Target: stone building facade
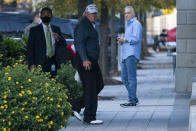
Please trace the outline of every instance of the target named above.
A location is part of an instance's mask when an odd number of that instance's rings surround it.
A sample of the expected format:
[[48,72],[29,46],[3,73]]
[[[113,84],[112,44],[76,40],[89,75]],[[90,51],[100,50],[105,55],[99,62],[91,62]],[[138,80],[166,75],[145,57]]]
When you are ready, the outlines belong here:
[[189,92],[191,91],[192,77],[195,76],[196,76],[196,0],[176,0],[177,4],[177,50],[176,63],[175,82],[175,88],[177,92]]

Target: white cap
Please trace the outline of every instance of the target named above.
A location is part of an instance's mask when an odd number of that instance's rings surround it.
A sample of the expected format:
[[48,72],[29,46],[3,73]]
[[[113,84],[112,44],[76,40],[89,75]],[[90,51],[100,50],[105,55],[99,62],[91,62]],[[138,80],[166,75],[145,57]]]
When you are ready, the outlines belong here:
[[87,6],[85,10],[85,12],[92,13],[97,13],[98,11],[98,10],[95,4],[91,4]]

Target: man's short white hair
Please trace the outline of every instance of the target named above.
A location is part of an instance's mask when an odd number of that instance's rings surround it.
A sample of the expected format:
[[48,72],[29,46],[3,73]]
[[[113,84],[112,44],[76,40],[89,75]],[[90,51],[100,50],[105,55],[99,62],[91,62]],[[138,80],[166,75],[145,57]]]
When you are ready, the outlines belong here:
[[125,9],[127,8],[131,9],[132,12],[135,17],[135,12],[133,7],[131,6],[126,6]]

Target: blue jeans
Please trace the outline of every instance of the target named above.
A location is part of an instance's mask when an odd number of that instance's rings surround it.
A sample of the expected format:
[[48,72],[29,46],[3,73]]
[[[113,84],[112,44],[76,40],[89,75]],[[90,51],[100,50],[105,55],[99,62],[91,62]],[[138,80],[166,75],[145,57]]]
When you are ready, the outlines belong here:
[[122,66],[121,70],[122,68],[121,75],[122,81],[126,88],[128,92],[129,102],[134,103],[136,103],[137,97],[136,93],[137,87],[137,80],[136,76],[137,64],[139,60],[134,56],[132,56],[134,55],[130,56],[126,59],[122,61],[122,65],[120,66]]

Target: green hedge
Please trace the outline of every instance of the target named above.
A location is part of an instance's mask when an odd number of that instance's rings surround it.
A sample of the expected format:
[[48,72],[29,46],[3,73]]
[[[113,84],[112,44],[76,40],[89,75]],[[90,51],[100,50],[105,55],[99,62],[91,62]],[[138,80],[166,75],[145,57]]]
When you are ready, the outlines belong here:
[[29,71],[26,65],[17,63],[11,67],[9,66],[4,68],[0,72],[0,91],[1,89],[0,96],[0,129],[5,129],[3,128],[14,130],[57,130],[65,126],[66,126],[68,118],[71,114],[71,104],[67,101],[69,97],[65,94],[69,92],[68,91],[63,84],[57,83],[56,84],[55,79],[49,79],[48,73],[41,72],[41,67],[33,71]]
[[5,38],[0,44],[0,130],[35,130],[39,131],[46,130],[57,130],[67,125],[68,118],[71,116],[71,104],[72,100],[78,97],[82,94],[82,86],[74,80],[75,71],[71,64],[61,65],[61,69],[58,70],[58,74],[55,78],[51,78],[50,74],[42,72],[41,66],[35,70],[31,71],[28,70],[26,62],[26,55],[25,45],[22,41],[14,40],[10,38]]
[[67,63],[69,64],[64,65],[62,64],[60,69],[57,71],[57,75],[56,78],[57,82],[62,84],[65,85],[66,89],[68,90],[68,94],[69,98],[68,101],[70,102],[74,99],[75,99],[80,96],[82,95],[83,89],[81,83],[76,82],[74,78],[75,73],[75,69],[70,65],[72,64]]

